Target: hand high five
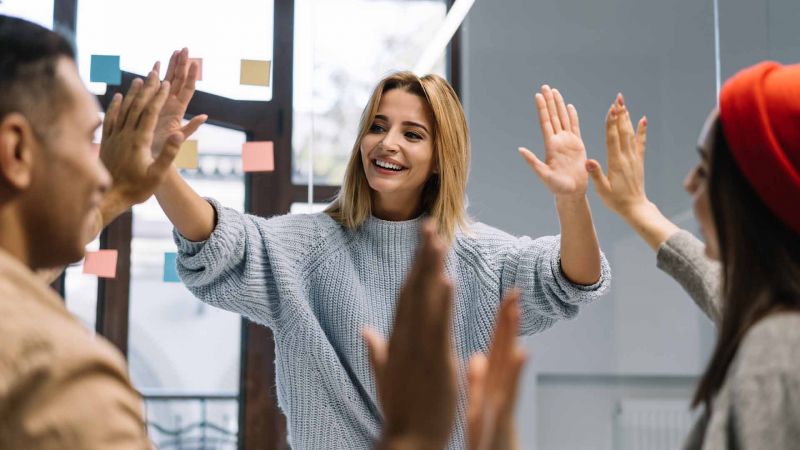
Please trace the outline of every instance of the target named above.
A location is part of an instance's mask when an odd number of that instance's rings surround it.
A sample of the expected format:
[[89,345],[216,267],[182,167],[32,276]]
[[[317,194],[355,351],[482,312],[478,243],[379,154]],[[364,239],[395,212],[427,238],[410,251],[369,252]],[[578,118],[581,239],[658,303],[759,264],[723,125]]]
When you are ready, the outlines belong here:
[[115,94],[107,110],[103,126],[100,157],[113,178],[113,185],[107,196],[113,198],[104,200],[114,203],[119,210],[123,211],[132,205],[143,202],[149,198],[161,182],[175,157],[184,138],[179,130],[164,136],[161,152],[155,158],[151,152],[157,120],[167,99],[170,89],[170,82],[159,83],[157,72],[152,71],[144,82],[138,78],[133,81],[125,97],[120,94]]
[[583,196],[586,192],[588,181],[588,176],[585,165],[586,161],[586,151],[580,133],[579,120],[577,111],[573,105],[566,105],[559,91],[544,84],[541,89],[541,93],[534,95],[541,129],[544,141],[545,155],[544,163],[528,149],[521,147],[519,151],[534,171],[551,192],[558,196]]
[[[185,139],[192,135],[207,119],[207,115],[199,115],[194,117],[184,126],[182,122],[190,101],[195,93],[197,80],[200,68],[195,62],[190,61],[188,48],[183,48],[182,50],[174,51],[170,59],[164,81],[170,82],[169,94],[157,122],[153,147],[153,152],[156,156],[163,147],[168,137],[173,133],[180,131]],[[158,73],[160,69],[160,63],[156,62],[152,69]]]
[[589,160],[586,167],[590,172],[597,193],[607,207],[622,217],[626,217],[635,212],[637,208],[647,207],[649,203],[645,192],[644,175],[644,161],[646,144],[647,122],[645,116],[639,120],[637,129],[634,133],[632,122],[622,94],[618,94],[617,98],[608,111],[606,119],[606,141],[608,164],[608,175],[604,174],[601,165],[595,160]]

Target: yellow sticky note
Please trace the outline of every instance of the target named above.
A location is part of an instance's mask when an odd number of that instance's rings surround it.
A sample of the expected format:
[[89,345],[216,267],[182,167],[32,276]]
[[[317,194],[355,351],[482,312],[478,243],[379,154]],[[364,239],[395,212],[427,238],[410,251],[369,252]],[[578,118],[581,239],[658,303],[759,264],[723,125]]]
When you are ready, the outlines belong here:
[[115,278],[118,255],[118,250],[106,249],[92,252],[86,252],[83,270],[83,274],[89,274],[104,278]]
[[187,140],[182,145],[174,161],[175,165],[179,168],[186,169],[197,169],[199,164],[198,159],[198,140]]
[[240,84],[245,85],[263,86],[267,87],[270,86],[270,71],[271,61],[257,60],[241,60]]

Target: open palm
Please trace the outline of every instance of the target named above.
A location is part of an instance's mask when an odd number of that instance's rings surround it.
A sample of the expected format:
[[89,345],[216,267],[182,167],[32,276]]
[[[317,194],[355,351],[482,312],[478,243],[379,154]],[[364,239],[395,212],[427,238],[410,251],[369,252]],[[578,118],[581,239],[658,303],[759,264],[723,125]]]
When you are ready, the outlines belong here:
[[586,170],[586,150],[580,134],[578,113],[572,104],[566,105],[559,91],[546,85],[535,96],[540,125],[544,141],[545,155],[545,162],[541,161],[536,155],[526,148],[519,148],[520,152],[534,171],[550,191],[557,195],[584,195],[587,189],[588,181],[588,174]]
[[[187,110],[189,103],[193,96],[196,88],[196,82],[199,75],[199,66],[190,60],[188,48],[173,52],[168,65],[165,80],[171,82],[171,89],[157,122],[153,144],[153,154],[158,154],[163,147],[167,138],[176,131],[180,131],[187,138],[192,135],[208,117],[204,115],[197,116],[184,126],[182,120]],[[159,63],[155,63],[154,70],[158,71]]]

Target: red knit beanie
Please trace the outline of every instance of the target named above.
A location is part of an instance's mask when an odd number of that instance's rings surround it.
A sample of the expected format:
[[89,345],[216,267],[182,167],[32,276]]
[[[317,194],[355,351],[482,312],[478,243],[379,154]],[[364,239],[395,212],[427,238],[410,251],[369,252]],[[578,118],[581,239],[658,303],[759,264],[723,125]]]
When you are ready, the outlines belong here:
[[764,203],[782,221],[800,235],[800,64],[785,66],[772,62],[763,62],[741,71],[725,82],[720,95],[720,118],[727,143],[739,168]]

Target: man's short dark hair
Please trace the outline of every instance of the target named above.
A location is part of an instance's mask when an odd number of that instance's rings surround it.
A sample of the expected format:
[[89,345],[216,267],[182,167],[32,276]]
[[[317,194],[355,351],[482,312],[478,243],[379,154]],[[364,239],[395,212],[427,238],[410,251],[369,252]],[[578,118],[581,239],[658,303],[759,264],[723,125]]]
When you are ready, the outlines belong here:
[[46,130],[58,117],[70,100],[69,96],[56,76],[57,63],[62,56],[74,60],[75,52],[69,41],[59,34],[41,26],[19,18],[0,15],[0,120],[10,113],[20,113],[27,117],[38,136],[43,136]]

